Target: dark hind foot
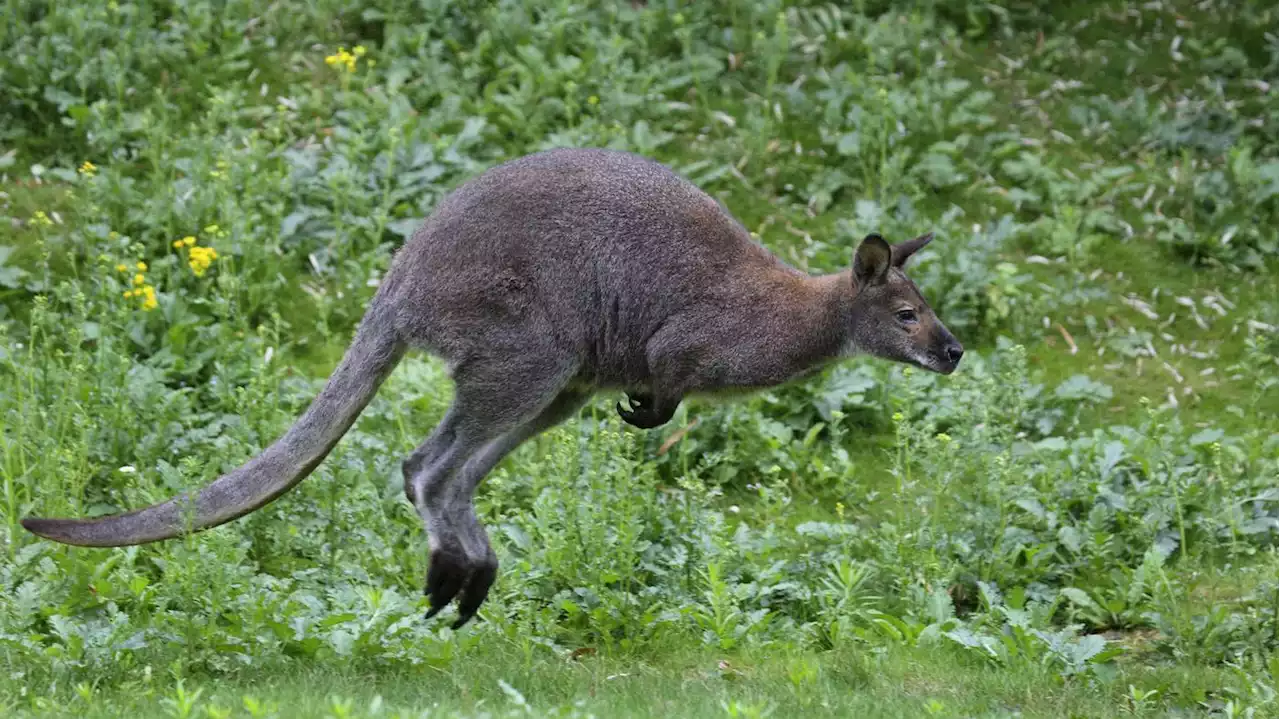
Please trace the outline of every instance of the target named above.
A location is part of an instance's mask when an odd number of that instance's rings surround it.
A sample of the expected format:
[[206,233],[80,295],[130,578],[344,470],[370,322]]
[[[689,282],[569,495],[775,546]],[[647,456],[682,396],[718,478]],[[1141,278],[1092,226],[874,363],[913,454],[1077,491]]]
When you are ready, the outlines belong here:
[[485,558],[477,560],[469,559],[458,549],[441,549],[432,552],[425,587],[425,593],[431,605],[424,618],[431,619],[456,598],[458,602],[458,617],[452,625],[455,630],[460,628],[473,618],[484,601],[496,579],[498,563],[491,550]]
[[674,414],[674,406],[668,412],[658,408],[651,394],[628,394],[626,401],[630,408],[624,407],[622,403],[617,403],[617,412],[625,422],[641,429],[651,429],[662,425],[669,421]]

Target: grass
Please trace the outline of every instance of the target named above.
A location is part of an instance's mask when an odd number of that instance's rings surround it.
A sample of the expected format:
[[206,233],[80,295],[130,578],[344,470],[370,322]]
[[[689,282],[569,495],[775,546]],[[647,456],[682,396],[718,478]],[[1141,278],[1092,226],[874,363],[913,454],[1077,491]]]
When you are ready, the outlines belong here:
[[[4,716],[335,717],[450,716],[1264,716],[1277,711],[1277,151],[1275,8],[1259,3],[984,2],[633,4],[506,1],[491,9],[340,0],[261,8],[235,3],[10,3],[3,14],[0,113],[0,707]],[[668,162],[724,201],[768,247],[814,273],[844,267],[856,240],[873,229],[896,241],[933,229],[939,238],[912,263],[912,276],[968,350],[963,369],[947,379],[857,359],[807,381],[731,402],[687,402],[669,425],[647,434],[622,427],[607,396],[505,461],[483,484],[478,503],[503,565],[482,621],[457,633],[421,619],[425,550],[421,526],[402,495],[398,464],[441,415],[452,390],[438,361],[409,357],[311,481],[244,520],[184,540],[118,550],[71,549],[35,540],[16,525],[21,516],[113,513],[159,500],[240,464],[287,427],[333,367],[394,249],[449,189],[505,158],[561,144],[627,148]],[[198,275],[179,239],[190,235],[219,258]],[[325,58],[362,47],[351,70]],[[154,286],[156,309],[124,292]]]
[[520,715],[532,706],[539,715],[644,717],[656,715],[804,716],[847,716],[860,713],[890,717],[1007,715],[1014,712],[1027,717],[1128,716],[1169,692],[1186,693],[1185,700],[1205,695],[1224,680],[1220,673],[1179,667],[1143,671],[1136,679],[1147,699],[1136,701],[1131,689],[1115,686],[1109,691],[1063,684],[1050,675],[1030,667],[994,668],[961,656],[940,657],[918,650],[895,649],[873,659],[853,652],[834,652],[819,659],[808,655],[723,656],[673,647],[658,656],[619,659],[569,658],[523,665],[502,651],[481,651],[448,669],[431,668],[386,670],[380,667],[319,670],[293,666],[252,681],[234,681],[193,689],[192,684],[141,676],[131,683],[130,698],[103,712],[91,689],[68,691],[64,706],[49,715],[102,716],[143,715],[160,705],[172,716],[184,703],[208,711],[291,717],[384,715],[417,716]]
[[[206,688],[191,704],[228,710],[254,704],[265,705],[285,716],[359,715],[374,706],[389,714],[469,715],[483,711],[506,713],[522,706],[557,707],[549,713],[567,715],[649,716],[654,714],[759,716],[763,714],[841,716],[857,713],[875,716],[979,715],[1017,708],[1026,716],[1111,715],[1107,705],[1123,704],[1122,698],[1066,688],[1033,669],[1014,672],[975,665],[957,656],[938,673],[938,662],[918,651],[895,651],[870,662],[865,656],[836,654],[818,661],[810,656],[735,656],[727,660],[715,655],[667,650],[660,659],[542,661],[523,667],[498,652],[476,655],[456,670],[340,670],[334,673],[292,669],[265,680]],[[134,703],[115,706],[113,712],[145,713],[151,706],[181,704],[176,684],[164,693],[140,680]],[[74,701],[77,715],[107,716],[120,714],[93,714],[93,695]],[[516,684],[493,681],[497,667]],[[1151,676],[1153,684],[1170,677],[1168,672]],[[326,687],[319,695],[305,687]]]

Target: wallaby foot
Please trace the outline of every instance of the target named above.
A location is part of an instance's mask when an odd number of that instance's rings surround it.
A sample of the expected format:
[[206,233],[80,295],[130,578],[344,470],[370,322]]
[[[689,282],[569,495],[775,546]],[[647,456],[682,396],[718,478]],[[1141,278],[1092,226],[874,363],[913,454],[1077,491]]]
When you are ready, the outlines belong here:
[[475,615],[496,580],[498,567],[498,560],[485,536],[483,540],[485,556],[479,559],[467,555],[457,537],[436,537],[436,546],[431,552],[424,592],[430,601],[430,607],[425,615],[426,620],[432,618],[454,599],[458,598],[458,617],[451,626],[454,630],[462,627]]
[[663,402],[658,402],[653,395],[646,393],[627,394],[627,403],[631,409],[625,408],[622,403],[618,403],[616,409],[621,418],[629,424],[642,429],[652,429],[667,423],[674,415],[679,403]]
[[[497,577],[498,559],[474,511],[473,496],[479,481],[510,452],[526,440],[569,417],[585,400],[589,393],[561,389],[569,374],[551,363],[527,362],[517,367],[502,365],[489,372],[472,371],[459,375],[456,402],[433,433],[404,464],[406,491],[424,520],[432,552],[424,590],[431,606],[425,617],[431,618],[456,598],[458,602],[458,617],[452,626],[459,629],[475,615]],[[500,375],[506,381],[499,383],[493,380]]]

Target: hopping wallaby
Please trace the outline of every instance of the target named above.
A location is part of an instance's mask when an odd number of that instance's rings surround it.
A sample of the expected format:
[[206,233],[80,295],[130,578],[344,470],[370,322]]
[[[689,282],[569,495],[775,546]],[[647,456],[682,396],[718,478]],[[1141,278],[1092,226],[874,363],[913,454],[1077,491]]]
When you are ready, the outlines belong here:
[[863,353],[949,375],[961,361],[962,347],[936,316],[902,268],[907,259],[932,239],[932,233],[892,246],[873,233],[853,253],[851,270],[815,277],[790,267],[753,240],[745,228],[716,200],[658,162],[627,153],[600,149],[557,149],[526,156],[492,168],[449,193],[395,257],[341,361],[318,396],[288,431],[259,455],[201,489],[134,512],[91,519],[23,519],[23,526],[37,535],[76,546],[123,546],[171,538],[227,523],[272,501],[308,476],[343,436],[408,348],[425,350],[445,360],[457,392],[437,428],[402,464],[405,492],[425,523],[430,552],[426,584],[430,618],[457,597],[459,628],[476,613],[496,579],[498,561],[472,505],[480,479],[522,442],[572,416],[597,389],[623,391],[627,401],[616,408],[623,421],[643,429],[666,424],[684,397],[719,390],[749,390],[776,385],[814,371],[830,361]]

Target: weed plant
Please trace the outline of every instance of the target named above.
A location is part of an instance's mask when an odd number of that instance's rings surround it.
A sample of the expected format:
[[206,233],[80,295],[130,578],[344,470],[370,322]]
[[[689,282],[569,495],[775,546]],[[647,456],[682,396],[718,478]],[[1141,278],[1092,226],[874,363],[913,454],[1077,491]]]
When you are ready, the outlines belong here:
[[[1275,6],[1257,2],[758,2],[678,3],[392,0],[297,3],[7,0],[0,21],[0,699],[3,716],[340,717],[495,716],[1272,716],[1277,710],[1277,51]],[[729,403],[687,402],[668,426],[646,433],[623,426],[606,396],[515,453],[484,482],[478,504],[501,558],[501,576],[477,623],[457,632],[424,619],[425,534],[402,493],[399,462],[439,420],[452,392],[442,366],[430,357],[408,357],[327,461],[292,493],[236,523],[172,542],[110,550],[64,548],[24,533],[21,516],[100,515],[143,506],[200,485],[251,457],[283,431],[323,385],[395,250],[452,187],[505,159],[561,144],[629,149],[664,161],[721,199],[768,248],[813,273],[847,265],[855,239],[873,230],[895,239],[936,231],[912,273],[939,314],[970,349],[960,372],[945,378],[865,359],[844,363],[810,380]]]

